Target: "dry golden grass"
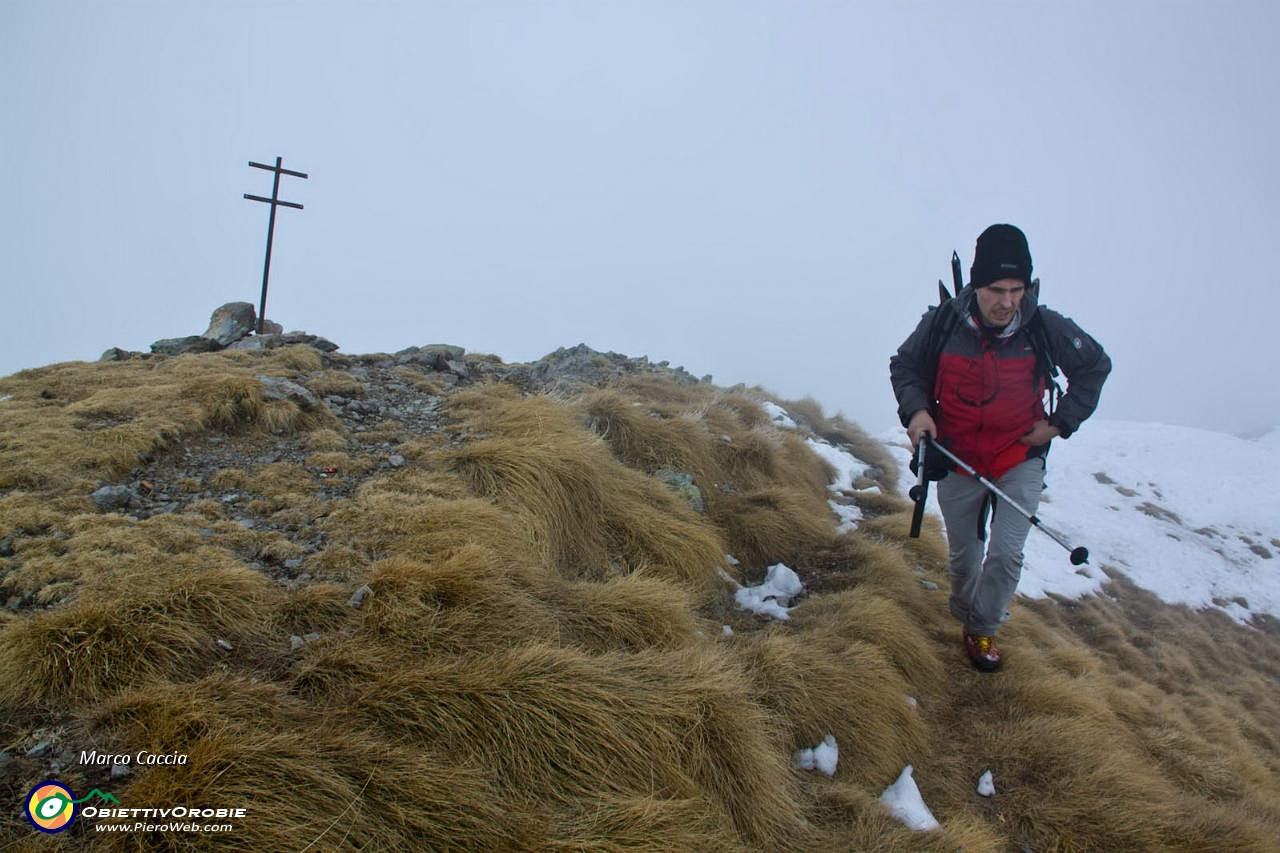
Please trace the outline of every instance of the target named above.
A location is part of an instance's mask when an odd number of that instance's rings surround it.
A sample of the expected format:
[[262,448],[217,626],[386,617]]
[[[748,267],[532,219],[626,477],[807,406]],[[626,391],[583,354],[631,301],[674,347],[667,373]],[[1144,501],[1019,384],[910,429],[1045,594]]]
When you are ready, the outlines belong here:
[[698,617],[693,594],[660,578],[634,574],[615,574],[600,582],[562,582],[544,593],[557,617],[561,642],[577,644],[591,652],[638,651],[650,648],[673,649],[697,642],[721,632],[720,626]]
[[176,555],[155,554],[155,559],[112,557],[113,575],[106,578],[96,575],[85,576],[68,602],[51,610],[5,625],[0,636],[0,705],[22,707],[34,704],[77,705],[99,701],[120,691],[154,681],[180,679],[208,668],[216,659],[215,640],[235,641],[258,637],[271,592],[265,579],[212,548]]
[[364,476],[379,468],[379,461],[367,455],[360,455],[352,456],[343,451],[313,453],[307,457],[306,463],[311,469],[322,471],[332,471],[341,476]]
[[316,452],[326,452],[339,451],[347,447],[347,440],[337,429],[327,428],[323,428],[309,431],[303,440],[307,449]]
[[726,495],[717,500],[710,511],[711,519],[720,527],[730,553],[745,564],[760,567],[782,562],[790,565],[796,563],[804,553],[828,543],[835,537],[834,521],[827,503],[811,491],[782,486],[742,495]]
[[613,390],[601,390],[586,395],[580,402],[587,427],[606,441],[609,447],[623,464],[648,474],[663,468],[694,474],[703,479],[713,475],[714,461],[710,451],[712,441],[719,438],[710,435],[704,420],[670,408],[657,408],[653,411],[636,397]]
[[140,457],[206,431],[255,428],[270,432],[304,430],[336,423],[325,407],[306,412],[290,401],[263,401],[258,375],[288,377],[320,367],[319,356],[309,348],[290,348],[260,353],[239,352],[103,363],[72,362],[25,371],[0,379],[0,396],[10,397],[0,409],[0,433],[8,438],[0,448],[0,489],[64,489],[83,479],[118,477],[137,465]]
[[[187,765],[144,774],[128,788],[134,802],[218,804],[220,808],[245,808],[253,818],[240,820],[237,831],[209,837],[186,836],[190,848],[251,851],[302,849],[337,850],[402,848],[408,839],[430,839],[431,850],[532,850],[531,824],[514,802],[500,802],[488,777],[460,754],[445,754],[433,745],[418,744],[412,749],[395,748],[377,733],[352,728],[350,718],[320,716],[276,687],[215,675],[189,685],[154,689],[109,702],[99,713],[96,726],[124,751],[176,752],[190,756]],[[170,835],[112,834],[110,850],[150,849]]]
[[850,780],[870,787],[887,785],[928,746],[924,725],[910,703],[913,692],[884,651],[871,643],[856,641],[818,645],[808,632],[790,633],[778,630],[743,638],[733,645],[749,671],[757,697],[787,724],[791,751],[817,746],[827,734],[834,735],[845,760],[837,767],[837,781]]
[[[315,850],[670,851],[1091,851],[1277,853],[1280,839],[1280,622],[1244,628],[1219,615],[1166,606],[1119,577],[1097,599],[1018,601],[1002,639],[1008,665],[994,677],[967,667],[946,604],[945,544],[934,522],[918,540],[907,539],[910,504],[888,495],[857,497],[867,517],[855,533],[836,535],[826,487],[831,473],[795,432],[777,428],[760,405],[767,393],[638,375],[594,391],[527,397],[501,385],[446,393],[447,429],[397,445],[411,466],[384,471],[365,433],[352,442],[330,415],[262,401],[257,375],[284,376],[322,393],[360,394],[343,358],[300,349],[52,367],[0,380],[0,492],[0,605],[0,750],[18,758],[0,765],[0,798],[13,803],[48,771],[24,752],[49,733],[100,752],[180,752],[190,763],[109,778],[104,768],[65,766],[59,775],[79,793],[98,786],[130,806],[195,805],[250,809],[231,834],[93,833],[89,823],[55,839],[36,837],[18,812],[0,813],[0,850]],[[220,451],[254,459],[276,431],[300,430],[306,464],[242,462],[185,491],[217,486],[242,494],[238,505],[205,499],[142,521],[96,510],[86,496],[100,484],[209,430],[221,433]],[[807,588],[784,623],[734,609],[721,576],[731,552],[749,583],[779,560],[796,569]],[[886,814],[876,799],[908,763],[942,829],[914,834]],[[894,475],[861,431],[808,400],[783,405],[826,439],[859,449],[885,485]],[[792,755],[834,733],[842,756],[834,778],[792,768]],[[705,501],[699,514],[652,475],[662,467],[691,474]],[[315,468],[338,468],[343,488],[319,500]],[[408,366],[397,377],[436,395],[447,391]],[[978,797],[977,777],[992,769],[999,793]],[[391,423],[372,438],[398,442],[405,426]],[[246,507],[274,528],[237,524]],[[301,560],[280,580],[267,575],[286,560]]]
[[577,423],[565,409],[548,398],[521,399],[503,387],[458,395],[450,409],[458,419],[465,418],[486,437],[466,443],[448,454],[447,462],[476,493],[499,501],[523,517],[542,558],[570,576],[604,577],[614,567],[627,571],[655,570],[706,593],[721,586],[716,571],[724,566],[724,548],[715,531],[660,483],[618,463],[599,440]]
[[347,372],[335,370],[328,370],[312,376],[307,379],[306,385],[310,391],[318,397],[337,396],[361,399],[366,396],[364,386],[356,379]]

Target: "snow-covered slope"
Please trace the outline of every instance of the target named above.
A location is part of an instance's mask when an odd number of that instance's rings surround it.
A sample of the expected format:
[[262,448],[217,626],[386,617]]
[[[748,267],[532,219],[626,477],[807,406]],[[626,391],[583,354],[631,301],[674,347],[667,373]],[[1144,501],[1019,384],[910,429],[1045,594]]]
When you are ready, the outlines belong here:
[[[1244,622],[1255,612],[1280,616],[1280,460],[1276,431],[1254,441],[1219,433],[1175,426],[1091,420],[1070,440],[1054,442],[1048,462],[1047,488],[1036,515],[1073,545],[1084,545],[1090,550],[1090,565],[1072,567],[1066,551],[1049,537],[1033,530],[1028,539],[1020,594],[1039,596],[1052,593],[1075,597],[1097,591],[1107,578],[1102,568],[1116,569],[1166,601],[1200,607],[1218,606]],[[912,485],[905,431],[897,430],[880,436],[894,451],[903,471],[902,494]],[[935,490],[930,489],[930,510],[937,514]]]

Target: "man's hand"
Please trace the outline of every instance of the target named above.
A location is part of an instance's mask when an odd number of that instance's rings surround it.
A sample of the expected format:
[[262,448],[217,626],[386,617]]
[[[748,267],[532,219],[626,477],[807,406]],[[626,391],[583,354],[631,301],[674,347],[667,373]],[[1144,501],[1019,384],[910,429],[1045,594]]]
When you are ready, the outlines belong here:
[[909,438],[913,447],[918,446],[921,434],[927,432],[933,437],[937,438],[937,426],[927,410],[921,409],[912,416],[907,428]]
[[1041,420],[1033,424],[1032,428],[1019,439],[1022,445],[1039,446],[1048,444],[1052,439],[1060,437],[1060,432],[1058,428],[1049,424],[1046,420]]

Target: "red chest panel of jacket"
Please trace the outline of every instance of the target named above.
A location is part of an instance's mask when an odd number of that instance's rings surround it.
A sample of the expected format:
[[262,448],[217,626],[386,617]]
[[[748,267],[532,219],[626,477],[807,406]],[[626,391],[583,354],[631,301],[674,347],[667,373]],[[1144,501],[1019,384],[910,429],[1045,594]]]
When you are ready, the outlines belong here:
[[1026,459],[1031,448],[1018,442],[1035,422],[1046,417],[1043,406],[1044,382],[1037,374],[1035,353],[1024,335],[1016,334],[1005,340],[993,340],[977,336],[970,329],[960,328],[952,336],[939,359],[935,398],[938,402],[937,422],[940,439],[949,440],[952,451],[993,481]]

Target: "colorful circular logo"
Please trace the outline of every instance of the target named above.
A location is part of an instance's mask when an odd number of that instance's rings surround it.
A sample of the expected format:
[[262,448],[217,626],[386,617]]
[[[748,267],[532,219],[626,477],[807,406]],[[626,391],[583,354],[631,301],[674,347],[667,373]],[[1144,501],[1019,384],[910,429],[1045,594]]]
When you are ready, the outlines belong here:
[[26,799],[26,812],[28,818],[36,829],[46,833],[58,833],[68,828],[74,820],[76,812],[75,796],[69,788],[58,782],[50,780],[42,783],[32,789]]

